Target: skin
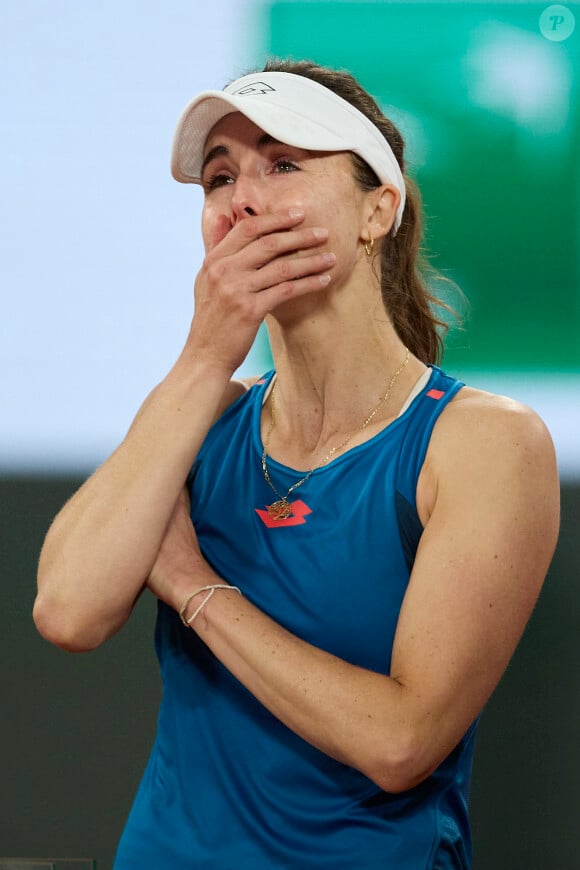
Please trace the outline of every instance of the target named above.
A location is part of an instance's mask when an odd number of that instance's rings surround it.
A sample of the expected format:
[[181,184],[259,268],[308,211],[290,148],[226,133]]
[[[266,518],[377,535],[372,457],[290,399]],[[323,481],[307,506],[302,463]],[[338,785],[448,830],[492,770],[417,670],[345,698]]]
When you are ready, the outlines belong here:
[[[277,422],[268,448],[271,456],[298,471],[309,469],[367,417],[405,353],[380,303],[378,268],[364,253],[363,242],[389,232],[399,197],[389,184],[365,194],[356,187],[347,154],[314,154],[263,139],[263,131],[236,113],[215,126],[206,144],[205,193],[202,232],[207,254],[195,284],[196,309],[187,342],[173,369],[147,399],[120,447],[61,511],[50,530],[41,555],[35,617],[39,630],[50,640],[70,650],[93,649],[123,625],[144,585],[177,611],[190,593],[212,583],[223,583],[201,555],[181,486],[212,421],[251,384],[232,381],[232,374],[246,356],[260,323],[266,318],[278,375]],[[492,692],[511,657],[539,594],[557,540],[559,495],[554,450],[544,424],[532,411],[510,400],[464,387],[444,410],[435,426],[417,488],[417,506],[424,530],[397,627],[389,677],[358,668],[292,636],[235,591],[218,590],[192,626],[219,659],[274,715],[320,750],[362,771],[388,792],[404,791],[429,775],[459,741]],[[367,428],[353,436],[347,450],[391,423],[425,366],[412,356],[386,405]],[[270,403],[263,408],[262,436],[270,424]]]

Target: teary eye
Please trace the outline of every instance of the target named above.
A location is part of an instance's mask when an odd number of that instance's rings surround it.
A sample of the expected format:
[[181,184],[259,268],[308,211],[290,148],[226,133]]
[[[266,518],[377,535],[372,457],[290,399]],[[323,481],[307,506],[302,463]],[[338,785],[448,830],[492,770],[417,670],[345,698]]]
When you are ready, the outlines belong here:
[[222,172],[217,172],[214,174],[210,175],[207,179],[203,181],[203,186],[206,191],[210,191],[217,188],[228,184],[233,183],[234,179],[229,175]]
[[274,170],[277,172],[283,173],[295,171],[299,171],[299,167],[294,163],[286,158],[279,158],[274,161]]

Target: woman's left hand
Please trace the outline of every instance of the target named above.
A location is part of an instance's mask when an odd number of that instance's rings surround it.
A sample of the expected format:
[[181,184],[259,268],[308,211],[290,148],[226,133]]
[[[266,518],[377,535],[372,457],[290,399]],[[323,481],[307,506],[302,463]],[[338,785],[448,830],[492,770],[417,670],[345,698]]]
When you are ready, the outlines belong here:
[[[409,790],[430,775],[459,742],[481,710],[502,675],[531,614],[555,546],[558,526],[559,492],[555,455],[549,435],[536,414],[512,402],[465,388],[441,416],[434,431],[418,491],[418,502],[428,506],[423,532],[397,623],[389,675],[361,668],[299,638],[254,605],[245,595],[219,592],[190,627],[222,664],[280,721],[313,746],[342,763],[360,770],[387,793]],[[190,593],[209,585],[225,583],[202,558],[185,496],[176,504],[148,585],[158,597],[178,611]]]
[[149,589],[161,600],[178,611],[188,595],[207,584],[220,582],[202,555],[194,528],[190,518],[190,503],[188,494],[184,488],[179,496],[167,526],[157,557],[146,584]]

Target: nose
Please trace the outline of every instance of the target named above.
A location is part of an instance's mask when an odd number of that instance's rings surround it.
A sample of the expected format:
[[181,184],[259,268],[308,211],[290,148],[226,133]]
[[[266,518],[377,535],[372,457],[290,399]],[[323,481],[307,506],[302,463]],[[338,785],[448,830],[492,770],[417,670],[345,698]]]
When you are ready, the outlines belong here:
[[231,201],[232,215],[232,223],[235,224],[241,220],[250,216],[255,216],[263,212],[263,207],[261,204],[257,181],[241,175],[236,179]]

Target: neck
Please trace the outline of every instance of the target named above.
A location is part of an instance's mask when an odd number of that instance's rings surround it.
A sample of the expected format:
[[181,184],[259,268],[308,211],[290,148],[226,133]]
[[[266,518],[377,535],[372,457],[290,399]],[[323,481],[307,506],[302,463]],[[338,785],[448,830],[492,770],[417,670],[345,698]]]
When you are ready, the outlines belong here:
[[[272,441],[272,452],[288,452],[289,445],[296,445],[296,462],[300,453],[305,468],[310,456],[312,465],[350,433],[359,429],[385,393],[391,378],[405,358],[405,348],[386,315],[379,294],[375,293],[369,303],[369,295],[352,290],[317,298],[315,305],[309,297],[302,305],[293,304],[292,310],[279,310],[267,320],[278,381],[276,429]],[[425,367],[413,357],[397,378],[388,401],[384,402],[364,433],[367,437],[397,414],[411,387]]]

